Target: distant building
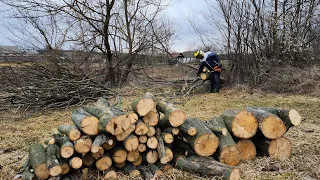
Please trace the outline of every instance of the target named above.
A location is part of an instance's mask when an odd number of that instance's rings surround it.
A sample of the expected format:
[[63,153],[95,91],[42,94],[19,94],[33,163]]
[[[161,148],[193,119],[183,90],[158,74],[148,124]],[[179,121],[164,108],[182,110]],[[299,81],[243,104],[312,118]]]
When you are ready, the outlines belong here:
[[176,61],[177,64],[177,61],[181,63],[188,63],[196,59],[193,57],[193,53],[195,52],[191,51],[184,51],[186,52],[178,53],[173,53],[171,54],[172,58],[171,60],[174,61]]
[[4,46],[0,45],[0,53],[3,54],[14,54],[21,53],[20,48],[17,46]]

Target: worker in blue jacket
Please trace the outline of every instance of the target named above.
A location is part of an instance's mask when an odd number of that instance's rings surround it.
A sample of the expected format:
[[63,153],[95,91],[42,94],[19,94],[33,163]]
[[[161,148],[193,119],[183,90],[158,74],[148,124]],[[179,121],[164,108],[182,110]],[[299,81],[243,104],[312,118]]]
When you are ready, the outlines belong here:
[[200,67],[197,74],[198,76],[203,70],[205,66],[210,72],[211,89],[210,92],[214,93],[218,93],[220,89],[220,74],[222,70],[220,59],[216,53],[212,52],[208,52],[204,53],[203,51],[199,50],[194,53],[194,57],[198,59],[200,59]]

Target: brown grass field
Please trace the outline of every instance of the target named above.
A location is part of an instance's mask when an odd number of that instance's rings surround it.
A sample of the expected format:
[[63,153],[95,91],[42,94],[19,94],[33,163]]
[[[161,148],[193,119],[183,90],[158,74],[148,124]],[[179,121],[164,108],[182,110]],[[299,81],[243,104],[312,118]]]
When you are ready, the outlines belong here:
[[[216,94],[206,93],[205,88],[199,88],[196,94],[186,97],[176,96],[173,89],[163,85],[157,85],[150,87],[142,87],[131,83],[130,87],[123,88],[117,91],[123,93],[123,108],[126,112],[130,110],[130,102],[146,92],[151,92],[157,97],[164,97],[186,112],[189,117],[199,118],[202,120],[207,120],[221,113],[227,109],[239,109],[251,106],[291,108],[298,110],[303,118],[301,125],[291,128],[285,135],[293,142],[293,152],[291,158],[284,161],[276,161],[266,157],[258,157],[251,161],[241,162],[238,166],[241,171],[241,178],[249,180],[256,179],[295,179],[312,180],[320,179],[320,97],[312,95],[301,95],[277,94],[267,93],[242,86],[238,86],[230,88],[223,88],[220,93]],[[27,158],[28,145],[38,142],[42,142],[49,137],[58,125],[65,123],[71,123],[71,112],[75,107],[71,107],[64,109],[42,111],[22,116],[14,111],[16,110],[0,112],[0,180],[12,179]],[[216,179],[214,178],[203,177],[176,169],[167,175],[167,179],[187,180],[196,179]],[[176,72],[174,75],[158,69],[156,73],[163,75],[163,78],[169,77],[180,78]],[[133,179],[131,178],[120,174],[120,179]],[[103,179],[95,175],[89,179]],[[270,170],[265,170],[270,164],[273,168]]]

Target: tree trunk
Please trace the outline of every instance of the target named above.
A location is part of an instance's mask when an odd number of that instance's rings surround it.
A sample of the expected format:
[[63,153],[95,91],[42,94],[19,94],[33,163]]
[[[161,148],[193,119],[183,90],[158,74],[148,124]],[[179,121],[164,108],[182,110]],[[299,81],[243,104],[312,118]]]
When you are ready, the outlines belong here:
[[100,134],[97,136],[96,137],[92,144],[91,148],[91,152],[93,153],[97,153],[99,150],[100,149],[102,148],[102,144],[106,143],[107,139],[107,136],[104,134]]
[[56,145],[49,144],[47,147],[46,156],[46,163],[47,167],[49,170],[51,176],[57,176],[61,174],[62,170],[61,165],[60,165],[58,160],[56,156],[59,150],[59,147]]
[[186,120],[193,128],[194,126],[197,130],[197,134],[195,136],[191,136],[187,133],[183,133],[183,135],[187,140],[188,142],[197,154],[201,156],[210,156],[215,152],[218,147],[219,143],[219,140],[216,135],[213,134],[213,133],[204,123],[197,119],[193,119],[189,118]]
[[131,124],[129,128],[122,133],[118,135],[116,135],[117,142],[118,141],[123,141],[134,131],[136,127],[135,124]]
[[147,134],[149,130],[147,125],[141,120],[138,120],[137,124],[136,125],[135,134],[140,135],[145,135]]
[[174,127],[178,127],[184,123],[186,119],[186,114],[182,111],[176,108],[174,105],[162,100],[157,103],[157,107],[156,105],[158,111],[163,113],[164,115],[164,117],[159,120],[159,126],[162,127],[170,127],[170,126]]
[[70,167],[72,167],[74,169],[79,169],[82,165],[82,159],[78,157],[72,157],[69,159],[69,163]]
[[84,133],[88,135],[97,135],[99,132],[98,126],[99,122],[99,120],[95,117],[90,114],[83,109],[79,109],[72,112],[72,120],[75,125]]
[[105,155],[103,156],[99,159],[97,160],[95,164],[97,169],[100,171],[104,171],[109,169],[112,165],[112,159],[109,157],[111,156]]
[[81,137],[81,133],[78,128],[74,125],[60,125],[58,128],[58,130],[60,133],[65,135],[68,136],[71,141],[75,141],[79,139]]
[[183,124],[179,127],[181,131],[190,135],[191,136],[195,136],[197,132],[196,128],[190,125],[190,123],[189,123],[190,121],[185,121],[184,124]]
[[[218,133],[216,134],[219,139],[219,147],[217,151],[217,156],[220,162],[225,164],[227,165],[234,166],[240,163],[240,153],[237,148],[235,143],[230,133],[227,130],[227,134],[225,136]],[[215,117],[209,122],[214,125],[222,128],[226,128],[226,126],[222,118],[220,117]]]
[[148,125],[152,126],[156,126],[158,124],[159,118],[158,112],[154,111],[152,111],[148,112],[145,116],[142,117],[143,122]]
[[259,129],[265,137],[269,138],[270,139],[275,139],[281,137],[286,131],[286,127],[282,120],[279,117],[265,111],[252,108],[246,108],[246,110],[250,112],[255,116],[259,123]]
[[81,154],[85,154],[91,150],[92,144],[92,139],[88,136],[82,136],[81,138],[74,143],[74,148],[77,153]]
[[141,174],[139,170],[134,166],[133,165],[128,163],[123,169],[124,173],[131,177],[132,178],[137,178],[141,176]]
[[207,157],[193,156],[189,157],[179,156],[177,159],[174,167],[186,171],[196,173],[198,173],[202,175],[215,176],[219,176],[223,178],[224,179],[235,180],[240,179],[240,173],[239,169],[230,167],[218,162],[212,158],[211,157]]
[[262,136],[257,136],[252,139],[256,147],[258,155],[265,155],[278,160],[288,159],[291,155],[292,151],[292,145],[291,141],[287,138],[286,137],[282,137],[272,140],[270,140]]
[[258,108],[252,107],[255,109],[260,109],[264,111],[268,112],[277,116],[283,121],[285,125],[287,130],[289,130],[290,127],[299,125],[300,123],[301,125],[301,116],[296,110],[292,109],[286,109],[274,108],[270,108],[256,107]]
[[256,133],[258,128],[258,122],[256,118],[254,117],[252,113],[245,110],[239,111],[241,110],[228,110],[224,112],[221,116],[223,119],[228,130],[235,136],[239,138],[245,138],[245,139],[253,137]]
[[55,144],[57,144],[60,148],[60,153],[63,158],[67,158],[71,157],[74,153],[74,146],[72,142],[70,142],[69,138],[65,136],[66,137],[59,138],[55,138]]
[[236,146],[238,149],[240,153],[241,159],[242,160],[250,160],[255,158],[256,156],[256,148],[254,144],[251,140],[247,139],[241,139],[237,141]]
[[153,99],[153,95],[150,93],[146,93],[143,97],[136,100],[131,103],[132,108],[134,112],[138,114],[140,116],[144,116],[146,115],[154,108],[155,104],[154,100]]
[[32,168],[34,173],[38,179],[47,179],[50,175],[49,169],[47,168],[46,163],[46,154],[44,149],[42,145],[40,144],[34,144],[29,147],[29,152],[30,164]]
[[111,150],[112,158],[115,163],[122,163],[126,161],[127,157],[127,152],[122,146],[118,145],[116,146]]
[[16,175],[13,179],[14,180],[33,180],[35,175],[28,170],[26,170]]
[[126,150],[129,151],[133,151],[137,149],[139,145],[139,139],[134,135],[132,134],[126,138],[123,142],[123,144]]
[[166,164],[168,161],[168,157],[166,155],[166,150],[164,144],[164,136],[161,136],[161,132],[160,128],[157,128],[156,132],[157,142],[158,142],[157,145],[157,150],[161,165],[162,164]]

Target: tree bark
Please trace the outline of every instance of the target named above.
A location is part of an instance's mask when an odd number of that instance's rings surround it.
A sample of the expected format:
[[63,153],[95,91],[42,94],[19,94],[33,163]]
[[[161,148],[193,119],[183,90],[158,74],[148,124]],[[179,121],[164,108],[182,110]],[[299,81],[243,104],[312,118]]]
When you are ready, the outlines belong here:
[[107,139],[107,136],[104,134],[99,134],[99,135],[95,137],[95,139],[92,144],[91,148],[91,152],[93,153],[97,153],[99,150],[100,149],[102,148],[102,144],[106,143]]
[[46,155],[44,147],[40,144],[34,144],[29,147],[29,152],[30,164],[32,168],[34,171],[35,176],[39,179],[47,179],[50,175],[49,169],[47,168],[46,163]]
[[163,100],[158,102],[156,107],[158,111],[163,113],[164,115],[164,117],[159,120],[159,126],[162,127],[170,127],[170,126],[174,127],[178,127],[184,123],[186,119],[186,114],[182,111],[176,108],[174,105]]
[[180,129],[176,127],[167,127],[169,128],[165,128],[161,131],[167,133],[172,133],[174,135],[178,135],[180,131]]
[[90,114],[83,109],[79,109],[72,112],[72,120],[75,125],[84,133],[88,135],[97,135],[99,132],[98,126],[99,122],[99,120],[95,117]]
[[191,136],[195,136],[197,132],[196,128],[190,125],[190,121],[186,121],[178,128],[183,132],[189,134]]
[[140,171],[142,175],[144,180],[154,180],[153,176],[154,178],[154,176],[150,171],[148,167],[144,166],[144,167],[139,166],[138,168]]
[[133,178],[137,178],[141,176],[141,174],[139,170],[134,166],[133,165],[128,163],[123,169],[124,173]]
[[235,136],[239,138],[243,138],[245,139],[253,137],[256,133],[258,128],[258,122],[254,115],[250,112],[245,110],[239,111],[241,110],[228,110],[224,112],[223,113],[220,117],[222,117],[228,130]]
[[46,163],[47,167],[49,170],[51,176],[57,176],[61,174],[62,170],[62,168],[56,156],[59,150],[59,147],[56,145],[49,144],[47,147],[46,156]]
[[250,112],[255,116],[258,121],[259,125],[259,129],[265,137],[269,138],[270,139],[275,139],[281,137],[286,131],[286,127],[282,120],[279,117],[265,111],[257,109],[251,108],[246,108],[246,110]]
[[[216,134],[219,139],[219,147],[217,150],[217,154],[216,154],[220,162],[225,164],[228,165],[233,166],[238,165],[241,159],[240,154],[232,137],[228,130],[227,133],[225,136],[218,133]],[[211,124],[222,128],[226,128],[226,126],[222,118],[220,117],[214,117],[214,118],[210,120]]]
[[197,154],[201,156],[210,156],[215,152],[219,145],[219,140],[216,135],[213,134],[213,133],[204,123],[197,119],[193,119],[189,118],[185,120],[191,125],[191,126],[196,128],[197,129],[197,133],[195,136],[191,136],[187,133],[183,133],[183,135],[187,140],[188,142]]
[[58,128],[58,130],[60,133],[65,135],[68,136],[71,141],[75,141],[79,139],[81,137],[81,133],[79,129],[74,125],[60,125]]
[[164,144],[164,136],[161,136],[161,132],[160,128],[157,128],[156,132],[157,142],[158,140],[157,146],[157,150],[161,165],[162,164],[166,164],[168,162],[168,158],[166,154],[166,150]]
[[207,157],[193,156],[189,157],[179,156],[177,159],[174,167],[180,169],[190,172],[197,173],[202,174],[200,175],[218,176],[222,177],[224,179],[235,180],[240,179],[240,173],[239,169],[230,167],[218,162],[212,158],[211,157]]
[[59,138],[55,138],[55,144],[57,144],[60,148],[60,153],[63,158],[67,158],[71,157],[74,153],[74,146],[72,142],[70,142],[69,138],[65,136],[66,137]]

